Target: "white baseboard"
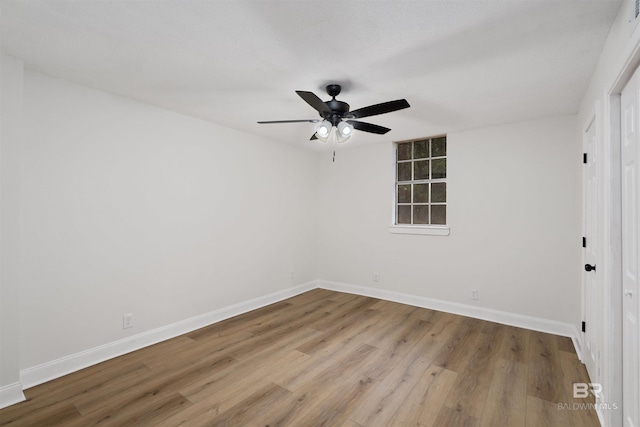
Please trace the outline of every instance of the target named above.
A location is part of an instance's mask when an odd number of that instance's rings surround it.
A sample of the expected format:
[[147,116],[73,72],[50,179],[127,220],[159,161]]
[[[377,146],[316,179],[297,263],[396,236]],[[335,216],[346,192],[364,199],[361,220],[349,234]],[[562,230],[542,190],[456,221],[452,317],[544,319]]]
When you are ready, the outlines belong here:
[[571,324],[485,308],[463,304],[450,302],[391,291],[381,289],[323,280],[318,280],[318,287],[325,289],[361,295],[436,310],[513,326],[572,338],[577,354],[580,356],[581,344],[580,334],[577,333],[577,328]]
[[1,387],[0,388],[0,409],[26,400],[23,391],[22,383],[18,382]]
[[234,316],[248,312],[316,288],[316,280],[303,284],[216,310],[210,312],[110,343],[25,369],[20,372],[21,385],[26,389],[34,386],[119,356],[195,330]]
[[573,334],[570,336],[571,338],[578,357],[581,362],[583,361],[582,357],[583,339],[583,333],[575,326],[573,326]]
[[602,407],[600,406],[596,406],[596,414],[598,418],[599,422],[602,427],[606,426],[605,418]]

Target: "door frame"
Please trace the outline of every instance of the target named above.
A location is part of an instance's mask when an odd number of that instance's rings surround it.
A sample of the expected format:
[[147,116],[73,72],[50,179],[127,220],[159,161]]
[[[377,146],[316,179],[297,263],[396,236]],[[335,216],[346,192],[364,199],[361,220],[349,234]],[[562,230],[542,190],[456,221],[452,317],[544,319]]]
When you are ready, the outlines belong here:
[[[622,306],[623,302],[622,279],[622,243],[621,146],[622,142],[621,125],[621,93],[640,64],[640,43],[637,43],[633,50],[611,83],[604,99],[604,125],[601,152],[601,160],[598,166],[602,172],[602,197],[601,218],[602,230],[600,231],[603,269],[602,281],[604,293],[602,318],[603,322],[602,335],[602,381],[605,402],[622,404],[623,400],[622,380],[623,376],[622,367],[623,356],[622,351]],[[610,411],[597,411],[604,425],[614,426],[623,424],[623,410],[612,410]]]

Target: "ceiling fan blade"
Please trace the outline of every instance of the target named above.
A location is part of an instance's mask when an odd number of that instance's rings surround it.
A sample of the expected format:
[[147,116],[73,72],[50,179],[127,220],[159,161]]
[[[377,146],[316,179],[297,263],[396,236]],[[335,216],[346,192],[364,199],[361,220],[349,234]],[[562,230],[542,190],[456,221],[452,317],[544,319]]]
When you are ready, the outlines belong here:
[[355,129],[363,131],[378,134],[385,134],[392,129],[381,126],[369,123],[351,120],[347,120],[346,122],[352,125]]
[[318,96],[311,92],[305,91],[295,91],[299,96],[312,107],[320,113],[320,115],[324,117],[324,114],[332,113],[330,109]]
[[409,103],[405,99],[401,99],[373,105],[365,107],[348,112],[344,117],[347,118],[361,118],[376,115],[387,113],[410,107]]
[[261,124],[269,124],[288,123],[307,122],[312,123],[316,123],[320,121],[320,119],[302,119],[300,120],[288,120],[268,121],[259,121],[256,123]]

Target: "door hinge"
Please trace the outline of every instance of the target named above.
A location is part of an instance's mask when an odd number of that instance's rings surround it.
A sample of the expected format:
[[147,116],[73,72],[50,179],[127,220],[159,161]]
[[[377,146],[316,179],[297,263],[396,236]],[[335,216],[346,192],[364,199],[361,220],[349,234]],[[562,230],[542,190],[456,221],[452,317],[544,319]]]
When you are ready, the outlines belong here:
[[586,241],[586,237],[582,237],[582,247],[585,248],[587,247]]
[[582,332],[586,332],[586,322],[584,321],[582,321],[582,325],[581,326]]
[[583,163],[586,164],[587,164],[587,153],[583,153]]

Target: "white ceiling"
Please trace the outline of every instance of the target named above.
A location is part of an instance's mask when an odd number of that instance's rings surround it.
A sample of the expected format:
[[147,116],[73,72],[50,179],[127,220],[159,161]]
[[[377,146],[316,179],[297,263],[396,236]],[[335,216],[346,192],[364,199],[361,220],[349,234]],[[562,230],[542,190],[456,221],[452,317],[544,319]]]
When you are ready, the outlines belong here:
[[336,81],[345,87],[338,99],[348,102],[352,109],[405,97],[411,108],[363,120],[394,129],[384,136],[357,132],[348,144],[362,144],[413,138],[490,125],[576,112],[620,4],[620,0],[553,0],[331,1],[260,1],[178,0],[166,1],[70,0],[66,1],[0,0],[2,52],[24,59],[27,68],[277,140],[312,148],[322,145],[308,142],[315,125],[308,123],[258,125],[255,121],[317,118],[317,113],[295,94],[295,90],[312,91],[326,101],[325,85]]

